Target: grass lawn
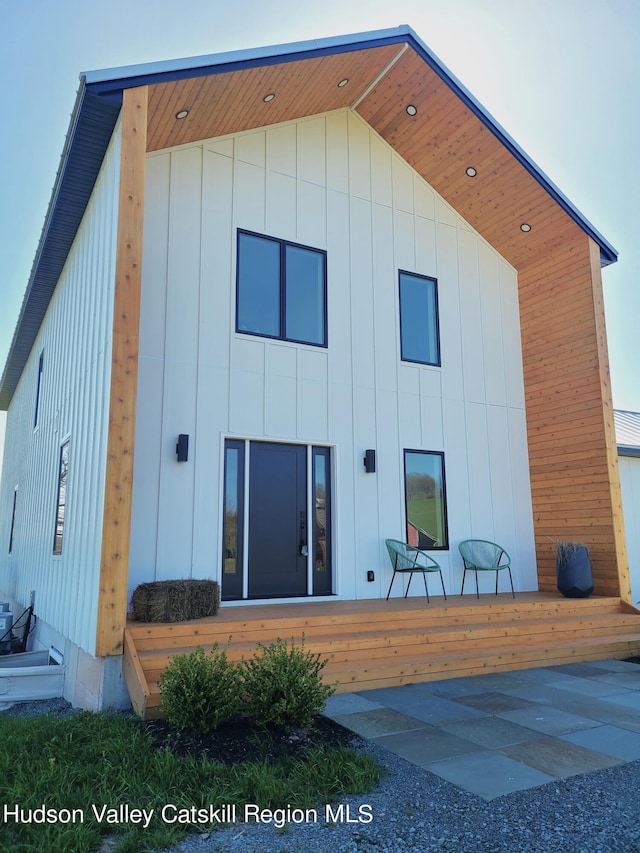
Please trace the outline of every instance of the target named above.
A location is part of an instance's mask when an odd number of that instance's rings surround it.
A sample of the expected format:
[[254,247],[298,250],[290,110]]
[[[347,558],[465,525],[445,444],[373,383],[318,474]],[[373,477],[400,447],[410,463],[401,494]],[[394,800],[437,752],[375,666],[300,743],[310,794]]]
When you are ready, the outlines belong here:
[[[219,827],[217,820],[210,821],[209,806],[236,805],[239,816],[245,803],[256,803],[262,808],[292,807],[308,808],[335,801],[344,795],[369,792],[382,775],[372,757],[340,744],[338,738],[310,730],[294,749],[274,748],[274,739],[270,734],[241,732],[245,753],[248,741],[254,748],[250,760],[226,764],[209,756],[232,754],[233,725],[219,733],[211,732],[208,750],[201,741],[185,739],[165,723],[160,730],[123,714],[78,712],[67,716],[48,714],[24,718],[0,713],[0,810],[0,850],[18,853],[41,851],[48,853],[88,853],[99,850],[105,836],[115,837],[114,853],[133,853],[170,846],[186,835]],[[186,822],[170,822],[181,815]]]
[[439,507],[439,503],[434,496],[429,497],[418,497],[410,498],[407,510],[408,518],[410,522],[427,533],[434,538],[438,539],[442,539],[441,520],[442,514]]

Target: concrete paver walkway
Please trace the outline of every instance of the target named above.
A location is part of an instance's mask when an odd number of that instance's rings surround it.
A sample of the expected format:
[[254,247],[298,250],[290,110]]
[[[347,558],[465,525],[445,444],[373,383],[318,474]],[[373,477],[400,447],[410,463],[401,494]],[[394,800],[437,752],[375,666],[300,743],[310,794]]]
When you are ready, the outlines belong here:
[[640,758],[640,666],[630,662],[607,660],[444,680],[333,696],[327,702],[325,714],[351,730],[452,783],[487,800],[563,778],[613,766]]

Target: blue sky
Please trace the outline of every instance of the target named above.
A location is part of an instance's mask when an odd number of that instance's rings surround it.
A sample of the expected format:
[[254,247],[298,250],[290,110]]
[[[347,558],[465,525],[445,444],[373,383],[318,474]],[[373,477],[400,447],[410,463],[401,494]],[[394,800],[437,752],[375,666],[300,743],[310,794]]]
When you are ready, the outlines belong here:
[[81,71],[289,42],[409,24],[580,211],[619,250],[620,262],[603,270],[607,326],[615,407],[640,411],[640,331],[640,236],[638,159],[640,123],[640,0],[367,0],[274,0],[270,2],[205,0],[41,0],[0,0],[0,18],[5,36],[0,54],[0,76],[5,94],[3,131],[0,135],[0,363],[4,365],[37,246],[72,109]]

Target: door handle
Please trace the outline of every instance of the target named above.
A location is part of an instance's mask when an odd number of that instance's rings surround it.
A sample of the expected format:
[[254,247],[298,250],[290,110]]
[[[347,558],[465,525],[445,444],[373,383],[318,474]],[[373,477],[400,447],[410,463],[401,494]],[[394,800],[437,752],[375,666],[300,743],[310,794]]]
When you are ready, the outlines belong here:
[[308,548],[306,540],[306,513],[302,511],[300,513],[300,524],[299,528],[300,536],[299,552],[301,556],[308,556]]

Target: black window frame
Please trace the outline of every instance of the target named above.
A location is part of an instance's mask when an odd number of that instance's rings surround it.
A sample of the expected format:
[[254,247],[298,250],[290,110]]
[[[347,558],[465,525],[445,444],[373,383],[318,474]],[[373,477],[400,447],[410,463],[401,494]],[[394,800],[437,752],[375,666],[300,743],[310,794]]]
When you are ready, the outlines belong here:
[[15,528],[16,514],[17,502],[18,490],[19,486],[15,486],[14,491],[12,506],[12,510],[9,541],[8,554],[11,555],[13,550]]
[[[330,447],[313,445],[312,450],[312,483],[311,487],[312,507],[312,540],[313,554],[316,555],[321,547],[320,541],[324,541],[324,556],[325,564],[324,569],[318,570],[315,555],[313,565],[313,595],[331,595],[333,591],[333,567],[332,536],[333,527],[332,508],[332,456]],[[316,493],[318,484],[316,462],[318,458],[324,459],[325,487],[325,497],[324,512],[325,516],[324,529],[324,537],[319,536],[320,528]]]
[[[244,229],[237,229],[236,250],[236,288],[235,329],[236,333],[316,347],[328,348],[328,298],[327,251],[322,249],[291,241],[262,234]],[[273,335],[264,332],[254,331],[239,328],[240,282],[240,262],[241,258],[240,247],[242,235],[272,242],[279,246],[279,334]],[[315,253],[321,256],[323,261],[323,312],[322,316],[323,326],[323,342],[319,343],[288,336],[286,329],[287,285],[286,252],[288,247],[296,248]]]
[[424,548],[419,541],[418,546],[423,550],[446,551],[450,550],[448,523],[447,496],[446,491],[446,479],[445,456],[444,451],[434,451],[415,448],[405,448],[403,452],[404,511],[405,519],[405,535],[409,541],[408,528],[409,521],[407,485],[407,454],[419,454],[427,456],[438,457],[440,460],[440,466],[442,481],[442,494],[443,534],[444,540],[442,544],[438,545],[431,545],[426,542]]
[[44,365],[44,350],[42,350],[39,357],[35,404],[33,426],[34,431],[38,427],[39,423],[41,401],[42,385]]
[[[68,501],[70,447],[70,437],[67,437],[61,444],[58,459],[58,483],[57,488],[56,511],[53,545],[53,556],[60,556],[62,552],[67,513]],[[65,457],[65,448],[66,450],[66,467],[63,473],[63,461]]]
[[[439,322],[439,314],[438,281],[436,277],[413,272],[406,270],[398,269],[398,289],[399,311],[400,333],[400,356],[402,361],[412,363],[436,367],[441,367],[440,327]],[[435,361],[426,361],[421,359],[411,358],[405,355],[405,346],[403,334],[403,311],[402,288],[402,276],[407,276],[412,278],[432,282],[433,284],[435,329],[434,327],[436,357]]]
[[[226,438],[224,444],[223,508],[224,506],[221,564],[221,596],[223,601],[232,600],[241,600],[243,596],[244,536],[245,470],[245,461],[246,445],[244,440]],[[235,572],[226,572],[225,567],[227,556],[226,549],[228,533],[227,508],[228,467],[229,451],[237,452],[236,513],[236,537]]]

